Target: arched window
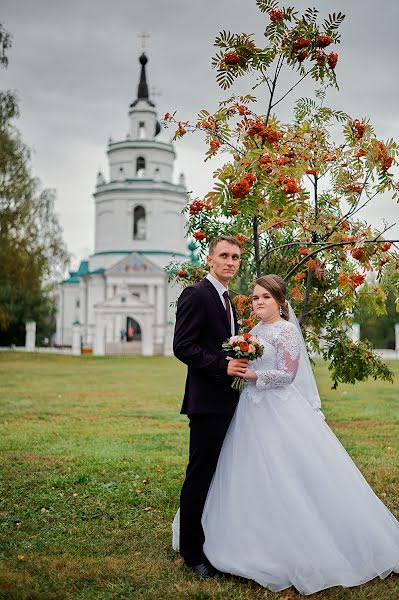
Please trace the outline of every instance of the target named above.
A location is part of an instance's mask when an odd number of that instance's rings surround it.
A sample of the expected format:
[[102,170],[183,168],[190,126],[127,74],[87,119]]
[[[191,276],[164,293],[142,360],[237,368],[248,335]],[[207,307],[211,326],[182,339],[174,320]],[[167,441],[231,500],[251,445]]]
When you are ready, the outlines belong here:
[[133,240],[146,240],[146,217],[145,208],[142,206],[137,206],[134,208],[133,221]]
[[138,156],[136,162],[136,176],[139,177],[143,177],[145,173],[145,170],[146,166],[144,157],[140,156]]

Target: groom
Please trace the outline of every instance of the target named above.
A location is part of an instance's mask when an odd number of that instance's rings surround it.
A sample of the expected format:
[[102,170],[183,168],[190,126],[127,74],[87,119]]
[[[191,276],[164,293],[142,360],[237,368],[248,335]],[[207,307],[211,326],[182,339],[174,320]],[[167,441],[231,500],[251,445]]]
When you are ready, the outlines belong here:
[[234,237],[222,235],[210,242],[207,260],[210,272],[201,282],[184,289],[178,300],[173,348],[175,356],[188,366],[184,398],[181,413],[188,415],[190,430],[189,460],[180,498],[180,552],[185,561],[185,566],[201,579],[214,576],[217,572],[207,560],[203,552],[204,534],[201,523],[202,514],[207,494],[216,466],[225,435],[237,404],[239,392],[231,388],[232,376],[243,376],[249,362],[245,359],[233,359],[228,361],[221,344],[237,332],[238,328],[235,311],[228,294],[228,284],[238,271],[241,255],[241,243]]

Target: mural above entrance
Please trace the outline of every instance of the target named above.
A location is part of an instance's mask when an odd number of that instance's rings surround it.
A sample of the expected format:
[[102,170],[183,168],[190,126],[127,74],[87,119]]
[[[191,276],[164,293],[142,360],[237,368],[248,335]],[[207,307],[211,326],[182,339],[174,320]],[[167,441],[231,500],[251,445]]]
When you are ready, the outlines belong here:
[[128,256],[124,258],[106,272],[110,275],[115,274],[140,273],[157,273],[162,272],[162,269],[153,263],[145,257],[137,253],[133,253]]

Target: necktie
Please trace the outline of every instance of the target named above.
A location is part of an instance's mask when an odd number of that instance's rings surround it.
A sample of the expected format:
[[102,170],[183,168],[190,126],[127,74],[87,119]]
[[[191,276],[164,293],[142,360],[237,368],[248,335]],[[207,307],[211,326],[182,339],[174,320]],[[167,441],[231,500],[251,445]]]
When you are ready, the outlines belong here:
[[229,327],[231,331],[231,316],[230,301],[229,296],[227,291],[226,290],[223,294],[227,316]]

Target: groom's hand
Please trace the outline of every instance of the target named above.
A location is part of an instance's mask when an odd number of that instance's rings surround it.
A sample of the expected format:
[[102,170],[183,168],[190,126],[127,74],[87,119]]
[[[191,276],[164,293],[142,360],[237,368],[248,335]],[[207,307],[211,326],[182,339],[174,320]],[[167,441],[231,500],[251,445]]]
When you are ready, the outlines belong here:
[[243,377],[248,367],[248,359],[241,358],[237,359],[230,358],[228,362],[227,373],[230,376],[238,376]]

